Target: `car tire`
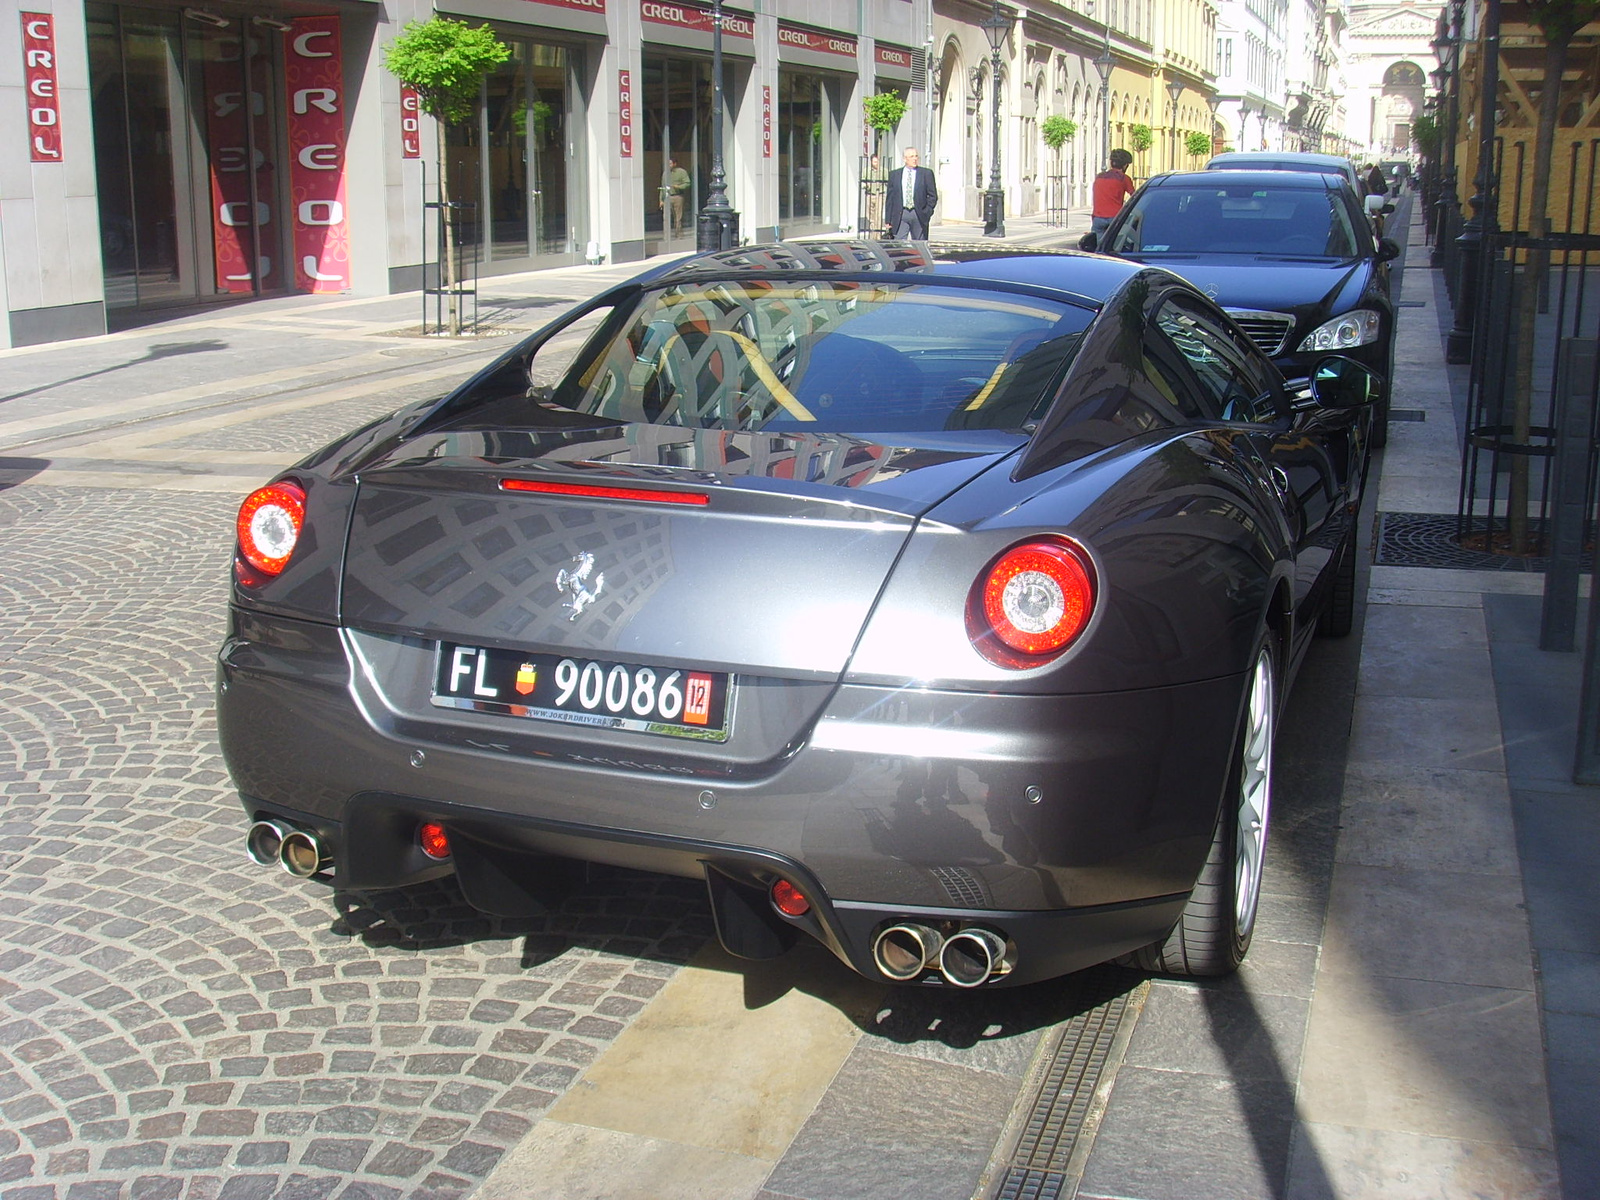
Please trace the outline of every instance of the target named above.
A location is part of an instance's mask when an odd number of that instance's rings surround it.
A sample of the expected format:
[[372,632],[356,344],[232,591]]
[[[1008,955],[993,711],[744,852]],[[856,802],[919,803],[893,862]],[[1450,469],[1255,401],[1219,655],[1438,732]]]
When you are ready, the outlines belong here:
[[1316,630],[1318,635],[1326,637],[1343,637],[1349,634],[1353,626],[1355,607],[1357,557],[1354,532],[1342,542],[1331,582],[1331,592],[1327,606],[1318,619]]
[[1253,937],[1259,901],[1271,795],[1273,752],[1276,738],[1278,679],[1273,642],[1264,640],[1255,654],[1225,795],[1207,858],[1180,919],[1165,940],[1134,953],[1134,966],[1169,975],[1197,977],[1226,975],[1234,971],[1243,959]]

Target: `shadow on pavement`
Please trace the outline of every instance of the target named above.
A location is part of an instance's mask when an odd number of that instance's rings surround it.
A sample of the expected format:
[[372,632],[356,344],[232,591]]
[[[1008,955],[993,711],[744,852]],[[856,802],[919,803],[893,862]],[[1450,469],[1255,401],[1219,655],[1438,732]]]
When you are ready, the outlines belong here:
[[147,363],[184,355],[230,349],[229,343],[210,338],[202,341],[153,344],[141,357],[64,379],[58,380],[6,396],[0,396],[1,403],[48,391],[66,384],[77,382]]
[[41,473],[50,466],[50,459],[0,457],[0,491],[19,485]]

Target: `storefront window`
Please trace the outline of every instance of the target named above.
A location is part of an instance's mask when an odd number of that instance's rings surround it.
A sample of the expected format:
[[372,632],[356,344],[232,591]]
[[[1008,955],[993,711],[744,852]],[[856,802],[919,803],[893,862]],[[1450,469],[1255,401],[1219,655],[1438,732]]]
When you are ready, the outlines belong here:
[[822,76],[787,71],[780,73],[776,134],[778,145],[779,221],[790,227],[820,226],[832,218],[826,166],[835,158],[835,135],[827,84]]

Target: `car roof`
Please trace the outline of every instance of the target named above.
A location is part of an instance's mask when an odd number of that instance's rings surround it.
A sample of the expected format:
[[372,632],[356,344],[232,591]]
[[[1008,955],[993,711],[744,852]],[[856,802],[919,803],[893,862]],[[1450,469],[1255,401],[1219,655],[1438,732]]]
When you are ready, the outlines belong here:
[[777,243],[749,246],[703,254],[676,262],[648,278],[654,285],[689,282],[713,275],[724,277],[825,273],[866,277],[890,272],[920,282],[948,279],[1045,289],[1098,306],[1142,268],[1139,264],[1073,250],[1014,249],[993,246],[893,241],[840,240]]
[[[1226,172],[1228,186],[1251,186],[1311,190],[1344,187],[1343,178],[1330,172],[1266,170],[1237,170],[1229,168]],[[1176,172],[1152,177],[1145,185],[1149,188],[1172,186],[1220,186],[1215,168],[1200,171]]]
[[1234,169],[1238,167],[1265,169],[1264,164],[1275,163],[1296,166],[1304,164],[1300,169],[1316,171],[1331,170],[1341,174],[1351,173],[1355,170],[1349,160],[1340,156],[1310,152],[1230,151],[1215,155],[1207,164],[1206,169]]

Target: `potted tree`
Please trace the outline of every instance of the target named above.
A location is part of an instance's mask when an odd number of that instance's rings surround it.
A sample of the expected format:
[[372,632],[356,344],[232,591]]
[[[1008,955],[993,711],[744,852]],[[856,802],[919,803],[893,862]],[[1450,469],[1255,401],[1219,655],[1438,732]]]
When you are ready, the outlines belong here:
[[1061,168],[1061,150],[1064,144],[1075,136],[1078,128],[1076,122],[1060,114],[1052,114],[1040,124],[1040,132],[1047,146],[1053,152],[1055,168],[1051,178],[1056,186],[1061,203],[1052,205],[1047,198],[1047,210],[1063,210],[1067,207],[1065,181]]
[[384,50],[384,63],[389,72],[417,92],[421,109],[440,123],[437,145],[438,192],[444,235],[441,251],[440,283],[447,300],[450,334],[458,337],[462,328],[458,299],[459,267],[454,227],[448,216],[450,200],[446,154],[445,127],[473,116],[483,80],[490,71],[509,57],[510,52],[486,24],[477,27],[436,15],[426,22],[410,21],[404,27],[400,36]]

